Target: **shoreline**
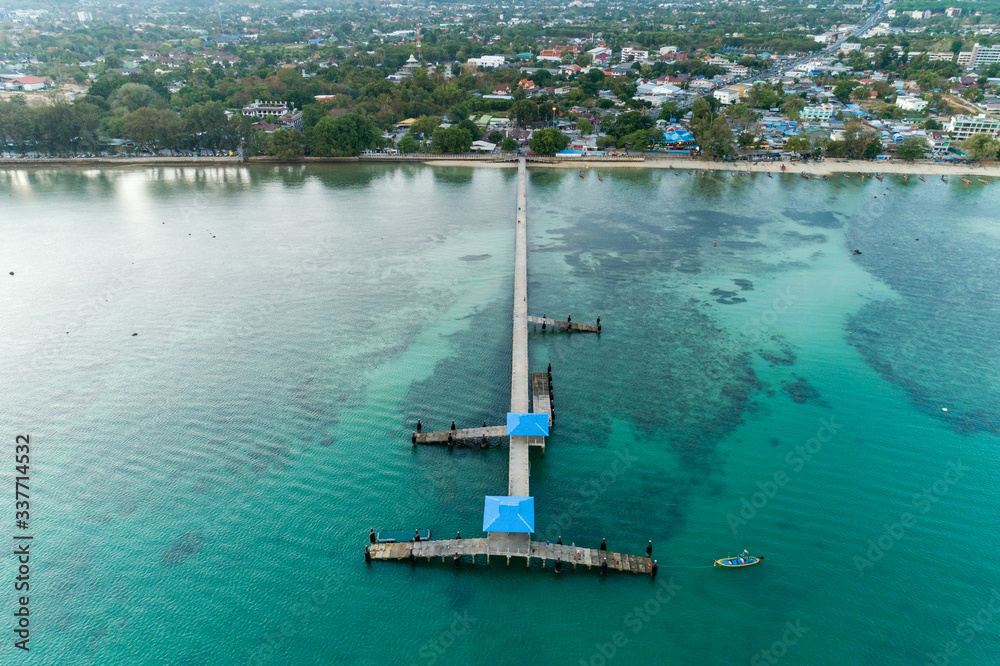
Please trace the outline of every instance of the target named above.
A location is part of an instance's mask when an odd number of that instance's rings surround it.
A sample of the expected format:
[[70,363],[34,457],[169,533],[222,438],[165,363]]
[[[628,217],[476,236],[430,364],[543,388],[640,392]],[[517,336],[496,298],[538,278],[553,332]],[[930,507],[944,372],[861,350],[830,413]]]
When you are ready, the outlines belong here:
[[[802,172],[817,176],[841,174],[890,174],[963,176],[961,175],[1000,177],[1000,164],[955,165],[935,162],[875,162],[860,160],[831,159],[818,162],[706,162],[694,158],[661,158],[607,161],[602,159],[571,158],[544,162],[529,162],[528,168],[557,168],[570,169],[583,167],[609,169],[625,168],[678,170],[763,172],[780,173],[782,164],[786,167],[785,173],[794,175]],[[416,163],[440,167],[515,168],[516,162],[434,156],[424,158],[378,159],[363,159],[356,157],[306,158],[292,162],[283,162],[271,157],[254,157],[245,162],[239,157],[221,156],[211,157],[82,158],[38,158],[0,159],[0,171],[26,169],[64,168],[101,169],[148,167],[201,167],[271,165],[293,166],[315,164],[389,164]]]

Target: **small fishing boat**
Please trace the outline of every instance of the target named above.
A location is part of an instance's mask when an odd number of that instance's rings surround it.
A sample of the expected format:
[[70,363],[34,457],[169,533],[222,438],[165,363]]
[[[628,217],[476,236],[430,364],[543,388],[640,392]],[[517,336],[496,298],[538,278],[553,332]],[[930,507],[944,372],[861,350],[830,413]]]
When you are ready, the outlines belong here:
[[829,176],[828,175],[824,175],[822,180],[829,181],[831,180]]
[[767,177],[771,178],[773,177],[771,173],[769,172],[767,172]]
[[808,174],[805,172],[801,172],[801,177],[807,180],[811,179],[810,178],[809,174]]
[[908,181],[908,175],[903,175],[903,181],[904,183]]
[[603,176],[599,174],[598,174],[597,178],[598,176],[599,181],[603,181]]
[[922,182],[926,182],[926,178],[921,175],[922,176],[918,176],[918,177]]
[[883,176],[880,174],[876,173],[875,176],[875,178],[879,180],[880,182],[883,180]]
[[585,175],[583,171],[582,170],[579,174],[580,178],[583,179],[585,178]]
[[948,183],[948,178],[942,174],[941,179],[944,183]]
[[982,178],[977,178],[978,182],[983,183],[981,184],[987,185],[988,183],[988,181]]
[[706,172],[704,171],[701,172],[701,176],[703,179],[706,175]]
[[968,185],[969,184],[971,184],[971,180],[970,180],[963,177],[962,176],[961,181],[964,183]]
[[401,530],[385,530],[379,531],[376,535],[375,543],[400,543],[414,541],[418,535],[420,541],[430,540],[431,536],[431,529],[417,529],[411,530],[403,529]]
[[753,556],[749,555],[748,551],[745,550],[741,556],[723,558],[714,560],[714,565],[730,568],[737,568],[755,565],[761,563],[765,557],[761,556]]
[[843,174],[843,177],[846,179],[850,179],[850,175],[848,174]]
[[690,175],[692,175],[693,171],[691,170],[689,170],[688,173]]

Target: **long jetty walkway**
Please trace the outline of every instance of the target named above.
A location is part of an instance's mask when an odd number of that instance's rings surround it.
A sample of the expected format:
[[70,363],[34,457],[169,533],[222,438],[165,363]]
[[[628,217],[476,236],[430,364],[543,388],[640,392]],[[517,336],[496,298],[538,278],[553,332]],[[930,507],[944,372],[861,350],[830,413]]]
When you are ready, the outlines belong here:
[[477,557],[484,556],[487,565],[491,556],[505,558],[508,566],[512,557],[524,557],[529,568],[534,560],[545,569],[551,561],[553,566],[560,568],[564,564],[573,566],[582,565],[629,573],[651,574],[652,567],[651,558],[610,552],[605,550],[568,545],[531,541],[526,549],[504,549],[494,538],[482,538],[437,540],[415,542],[379,543],[370,546],[370,555],[373,560],[409,560],[415,562],[419,557],[429,562],[439,557],[443,563],[449,560],[456,563],[467,562],[475,563]]
[[[511,557],[524,557],[529,568],[534,559],[544,566],[551,560],[556,571],[561,571],[563,564],[597,566],[604,572],[612,570],[656,576],[656,563],[649,558],[606,551],[604,542],[599,549],[530,540],[530,533],[489,532],[485,538],[376,543],[374,533],[365,551],[366,560],[407,560],[413,563],[418,558],[452,558],[456,565],[465,559],[475,562],[477,556],[505,557],[509,565]],[[570,331],[601,333],[600,318],[594,326],[527,315],[527,234],[526,165],[522,157],[518,164],[515,227],[514,284],[512,319],[513,328],[510,413],[518,414],[529,413],[529,386],[535,413],[548,413],[550,426],[554,423],[555,415],[551,372],[529,374],[528,351],[528,323]],[[530,447],[539,446],[544,454],[545,436],[510,436],[509,441],[508,497],[530,497]],[[446,443],[450,445],[467,440],[488,443],[489,438],[507,436],[506,426],[486,426],[479,428],[456,429],[453,421],[451,430],[424,432],[418,420],[418,430],[411,434],[412,445]],[[651,554],[651,542],[646,554]]]

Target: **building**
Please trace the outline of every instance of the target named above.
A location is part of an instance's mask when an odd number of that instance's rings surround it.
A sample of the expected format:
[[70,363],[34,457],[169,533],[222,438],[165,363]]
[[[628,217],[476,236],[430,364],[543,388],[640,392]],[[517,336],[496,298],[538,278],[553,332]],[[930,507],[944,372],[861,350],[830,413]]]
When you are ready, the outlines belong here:
[[620,63],[638,62],[638,63],[642,64],[647,62],[649,58],[649,52],[645,50],[642,50],[626,47],[622,49]]
[[971,61],[968,66],[971,69],[975,69],[989,65],[1000,63],[1000,45],[986,46],[976,43],[971,52]]
[[837,114],[831,104],[824,104],[822,105],[811,105],[804,108],[800,111],[800,119],[804,121],[825,122],[830,120]]
[[901,109],[905,111],[919,112],[924,110],[929,104],[927,101],[915,96],[907,95],[903,96],[898,96],[895,103]]
[[714,91],[712,96],[724,105],[730,105],[738,102],[742,93],[739,89],[731,87],[727,87],[725,88],[720,88]]
[[467,63],[474,66],[493,69],[501,67],[505,64],[505,57],[502,55],[484,55],[477,58],[469,58]]
[[949,51],[944,52],[927,52],[926,55],[930,61],[943,61],[950,62],[955,59],[955,54]]
[[266,101],[257,100],[242,109],[242,115],[258,118],[264,118],[268,116],[272,116],[279,118],[292,112],[292,108],[285,102],[279,101]]
[[994,138],[1000,137],[1000,119],[989,117],[984,114],[975,116],[957,115],[952,117],[945,128],[953,141],[962,141],[976,134],[982,133],[987,134]]
[[35,91],[44,89],[49,81],[49,79],[32,76],[22,76],[22,77],[14,79],[10,82],[12,89],[18,91]]
[[945,11],[945,15],[950,18],[960,17],[962,13],[962,8],[948,7]]
[[972,51],[962,51],[958,53],[956,63],[961,67],[968,67],[972,60]]
[[840,44],[839,49],[840,52],[859,51],[861,50],[861,44],[852,42],[845,42]]

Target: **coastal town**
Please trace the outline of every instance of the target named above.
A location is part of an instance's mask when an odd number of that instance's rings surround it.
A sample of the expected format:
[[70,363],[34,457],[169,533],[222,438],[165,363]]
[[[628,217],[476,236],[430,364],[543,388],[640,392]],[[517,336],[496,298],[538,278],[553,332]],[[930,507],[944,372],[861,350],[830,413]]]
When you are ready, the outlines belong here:
[[1000,154],[1000,15],[1000,3],[899,2],[727,3],[619,5],[576,1],[557,4],[467,3],[443,6],[414,2],[361,5],[219,5],[209,11],[168,2],[157,5],[81,3],[78,7],[0,9],[0,138],[5,159],[180,156],[279,159],[527,154],[571,159],[631,156],[693,158],[716,162],[830,159],[988,164]]

